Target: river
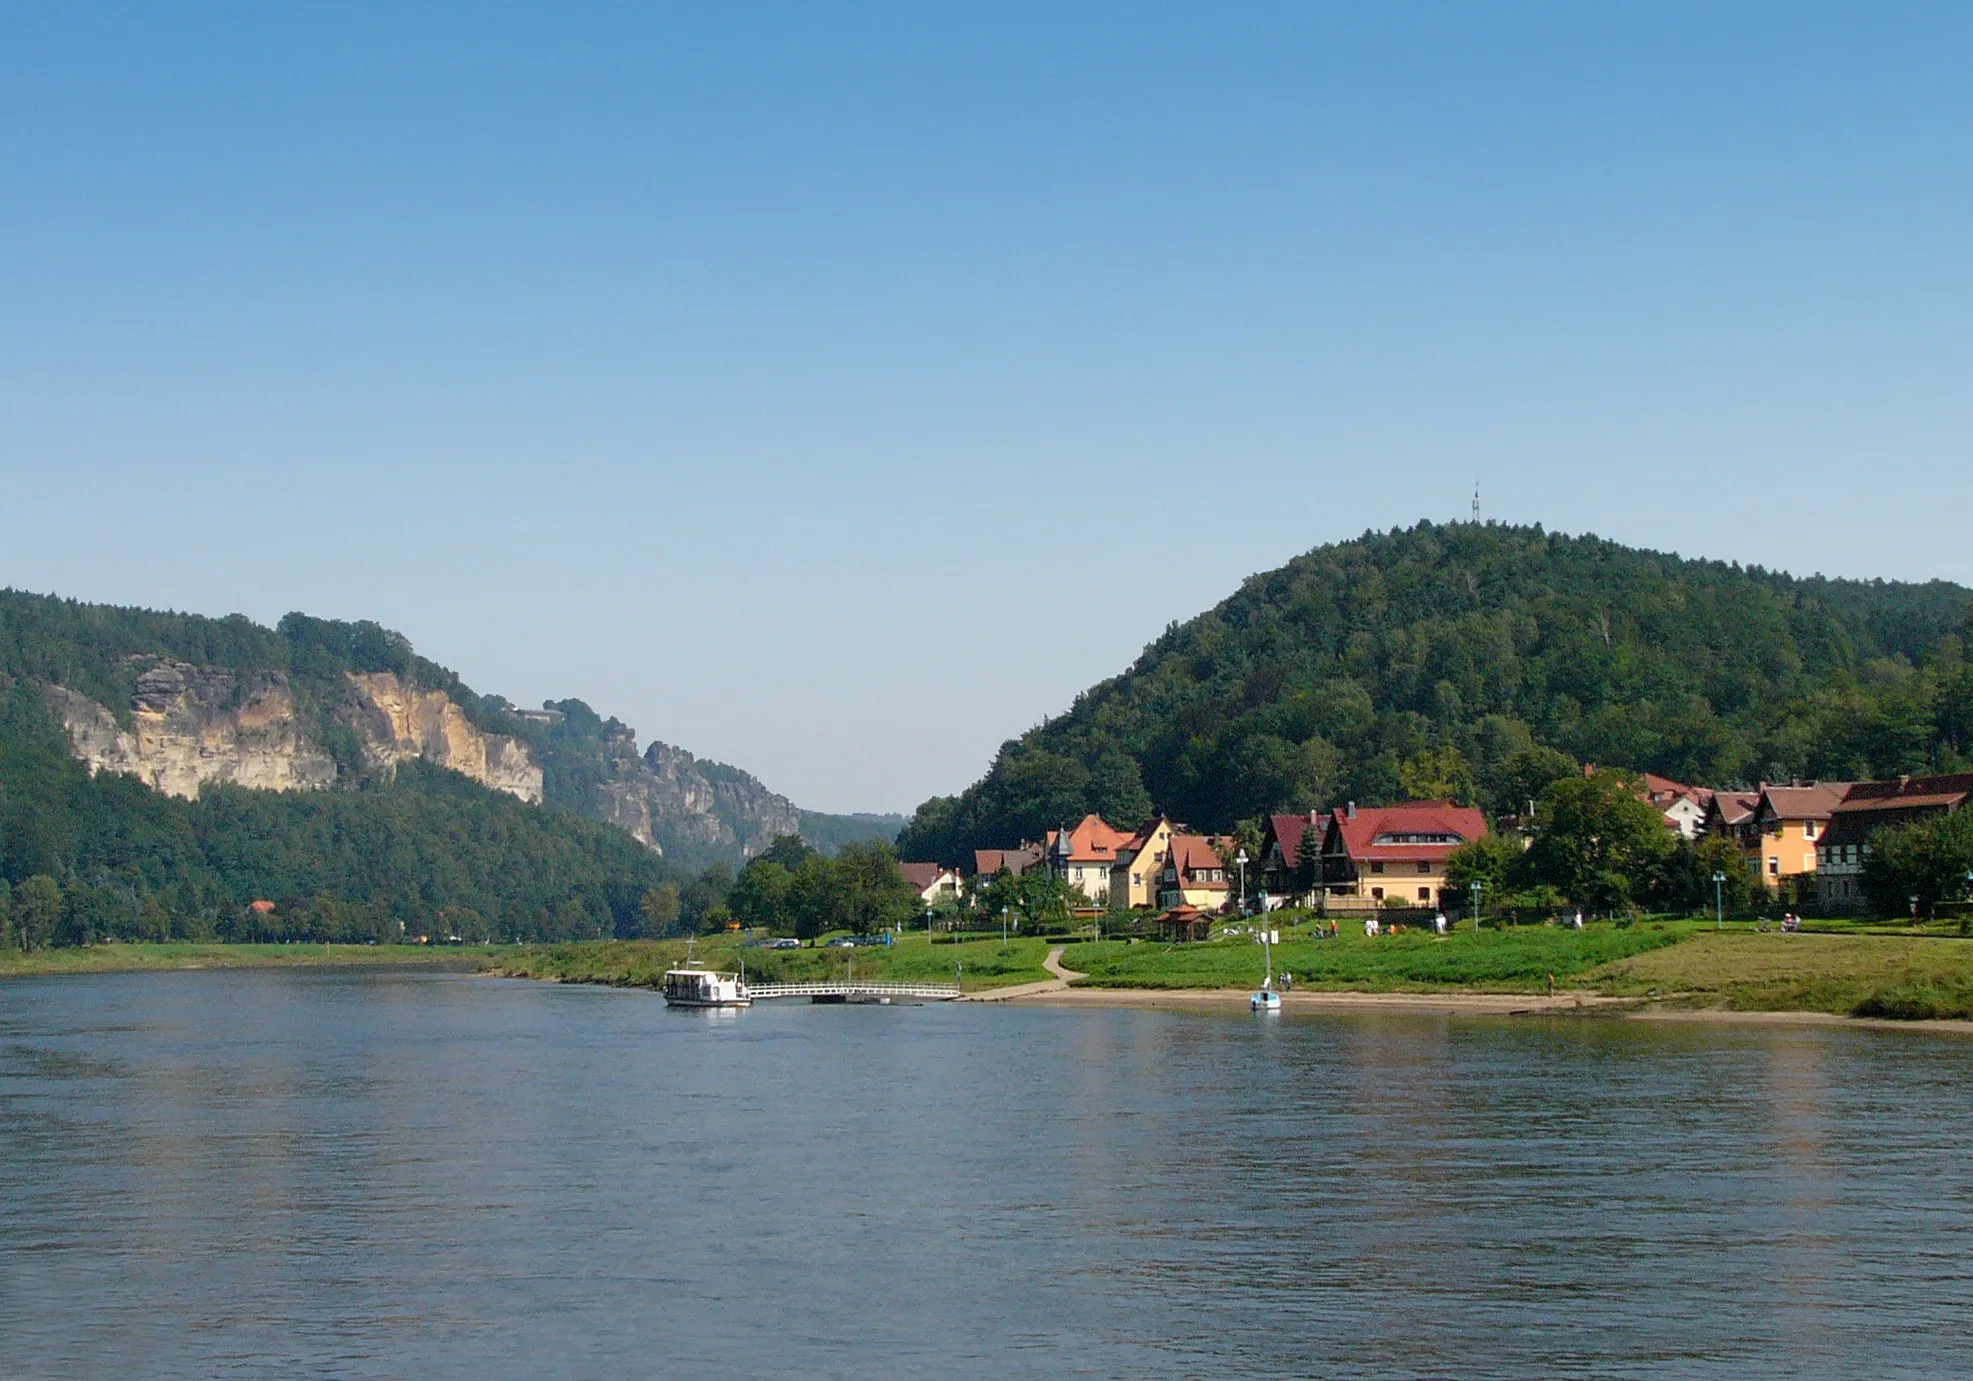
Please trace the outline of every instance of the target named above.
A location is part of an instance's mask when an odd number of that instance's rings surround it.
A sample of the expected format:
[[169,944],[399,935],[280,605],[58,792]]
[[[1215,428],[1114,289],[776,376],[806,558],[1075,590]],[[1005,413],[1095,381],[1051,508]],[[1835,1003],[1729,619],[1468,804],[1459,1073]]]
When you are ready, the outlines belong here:
[[0,982],[0,1377],[662,1378],[804,1376],[1964,1376],[1972,1373],[1973,1041],[1919,1032],[1663,1025],[1600,1020],[941,1006],[875,1008],[768,1005],[737,1015],[669,1011],[651,994],[417,972],[289,970],[63,977]]

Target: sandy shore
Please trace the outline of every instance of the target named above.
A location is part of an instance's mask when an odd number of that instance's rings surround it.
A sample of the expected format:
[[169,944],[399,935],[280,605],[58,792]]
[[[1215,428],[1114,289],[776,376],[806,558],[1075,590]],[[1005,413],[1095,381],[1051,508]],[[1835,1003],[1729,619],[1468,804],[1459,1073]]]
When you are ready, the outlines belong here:
[[[1771,1026],[1828,1026],[1973,1035],[1973,1020],[1908,1021],[1852,1017],[1813,1011],[1738,1011],[1720,1008],[1682,1008],[1583,991],[1560,992],[1555,995],[1476,993],[1379,993],[1336,991],[1297,991],[1284,995],[1284,1012],[1380,1012],[1432,1015],[1506,1016],[1537,1015],[1583,1015],[1655,1022]],[[980,999],[1073,1007],[1184,1008],[1248,1008],[1252,989],[1115,989],[1071,986],[1061,979],[980,995]]]

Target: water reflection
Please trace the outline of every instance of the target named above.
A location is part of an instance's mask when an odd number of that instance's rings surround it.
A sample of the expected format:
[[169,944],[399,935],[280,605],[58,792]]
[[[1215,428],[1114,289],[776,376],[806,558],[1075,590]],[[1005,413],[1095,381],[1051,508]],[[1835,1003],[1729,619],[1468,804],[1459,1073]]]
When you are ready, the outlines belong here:
[[25,1375],[484,1377],[1077,1371],[1096,1376],[1187,1376],[1256,1369],[1291,1375],[1949,1375],[1973,1366],[1965,1329],[1969,1043],[1899,1032],[1660,1027],[1603,1021],[982,1008],[781,1008],[681,1017],[647,995],[410,974],[213,973],[25,981],[0,989],[0,1373]]

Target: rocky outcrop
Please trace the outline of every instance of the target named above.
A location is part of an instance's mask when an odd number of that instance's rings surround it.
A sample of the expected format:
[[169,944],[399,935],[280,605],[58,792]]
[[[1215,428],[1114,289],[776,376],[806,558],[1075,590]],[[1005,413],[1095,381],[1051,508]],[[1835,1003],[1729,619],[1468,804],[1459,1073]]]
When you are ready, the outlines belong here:
[[[92,770],[132,774],[160,792],[190,799],[212,781],[270,790],[315,790],[330,786],[339,774],[334,758],[307,735],[290,683],[280,673],[238,674],[162,658],[144,657],[131,700],[127,728],[101,703],[61,685],[46,686],[44,695],[66,730],[73,752]],[[368,762],[386,773],[410,757],[455,770],[489,787],[537,804],[543,797],[543,772],[528,744],[519,739],[480,731],[444,693],[407,686],[391,672],[349,676],[354,693],[351,723]]]
[[377,765],[393,769],[403,760],[413,758],[455,770],[487,786],[538,804],[543,795],[543,773],[528,745],[520,739],[482,731],[468,720],[462,710],[443,692],[408,686],[393,672],[349,674],[361,700],[359,731],[366,753]]
[[642,756],[637,752],[635,731],[612,718],[604,727],[604,779],[597,788],[594,810],[598,817],[623,829],[659,852],[753,857],[780,835],[800,833],[801,813],[788,799],[771,791],[749,774],[717,763],[702,762],[683,749],[655,741]]
[[127,730],[103,705],[64,687],[47,686],[46,698],[66,729],[74,752],[92,770],[132,774],[163,794],[194,798],[207,781],[221,781],[260,789],[305,790],[327,787],[337,775],[334,760],[307,737],[297,718],[293,691],[279,675],[239,676],[160,658],[151,660],[137,678]]

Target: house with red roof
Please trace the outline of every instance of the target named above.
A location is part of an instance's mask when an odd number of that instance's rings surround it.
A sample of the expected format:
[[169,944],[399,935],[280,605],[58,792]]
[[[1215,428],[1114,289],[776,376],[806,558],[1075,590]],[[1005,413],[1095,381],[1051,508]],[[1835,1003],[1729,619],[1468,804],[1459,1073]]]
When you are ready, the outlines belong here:
[[1862,871],[1871,851],[1871,836],[1879,829],[1955,813],[1973,803],[1973,774],[1962,773],[1857,783],[1850,786],[1831,812],[1827,828],[1817,836],[1816,888],[1819,904],[1831,909],[1845,909],[1863,904]]
[[1091,813],[1073,828],[1047,831],[1042,857],[1051,873],[1063,879],[1095,905],[1109,905],[1112,870],[1116,864],[1119,849],[1133,837],[1116,829],[1099,815]]
[[1266,895],[1268,906],[1305,904],[1320,878],[1320,851],[1329,818],[1327,813],[1311,812],[1304,814],[1272,814],[1264,822],[1258,869],[1259,886]]
[[1189,906],[1208,913],[1222,910],[1231,903],[1234,885],[1221,852],[1230,842],[1220,837],[1191,834],[1173,834],[1163,868],[1158,873],[1157,906],[1168,909]]
[[922,904],[929,906],[942,901],[954,900],[958,896],[961,880],[956,870],[935,863],[901,862],[898,867],[906,881],[917,893]]
[[1460,847],[1487,834],[1486,817],[1477,809],[1459,806],[1447,799],[1359,809],[1353,804],[1330,815],[1321,850],[1325,891],[1331,897],[1353,897],[1425,906],[1439,904],[1448,859]]
[[984,886],[1003,874],[1017,876],[1042,863],[1042,850],[1037,845],[1025,844],[1016,849],[986,849],[974,851],[974,877],[976,885]]

